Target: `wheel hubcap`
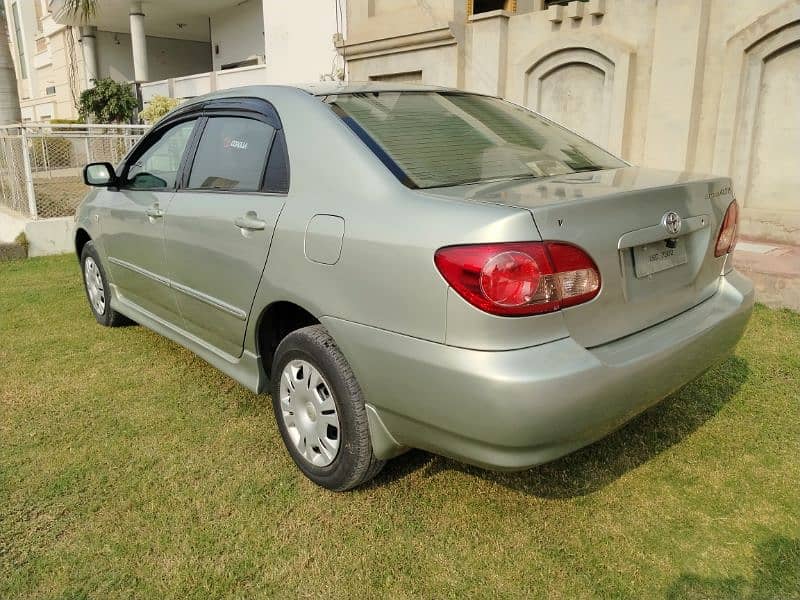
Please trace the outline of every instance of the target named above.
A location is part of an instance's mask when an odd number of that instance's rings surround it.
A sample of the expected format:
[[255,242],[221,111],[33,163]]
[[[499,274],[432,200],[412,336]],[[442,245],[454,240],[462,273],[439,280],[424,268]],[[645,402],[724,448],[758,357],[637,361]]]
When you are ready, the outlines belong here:
[[330,387],[319,371],[306,360],[293,360],[285,366],[281,375],[280,388],[280,414],[292,443],[303,458],[311,464],[320,467],[329,466],[335,459],[339,450],[341,430],[334,398]]
[[100,315],[104,314],[106,302],[103,283],[99,268],[92,257],[87,257],[84,264],[84,272],[86,285],[91,305],[96,312]]

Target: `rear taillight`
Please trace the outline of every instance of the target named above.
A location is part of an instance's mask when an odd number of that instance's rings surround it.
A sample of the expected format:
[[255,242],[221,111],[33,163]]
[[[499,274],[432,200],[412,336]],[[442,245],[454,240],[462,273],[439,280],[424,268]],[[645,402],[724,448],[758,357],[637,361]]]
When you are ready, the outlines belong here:
[[726,211],[718,237],[715,248],[715,257],[719,257],[725,254],[732,253],[737,242],[738,226],[738,205],[735,199],[729,206]]
[[469,303],[486,312],[497,315],[518,316],[546,313],[585,302],[595,297],[600,290],[600,274],[594,262],[581,248],[561,242],[515,242],[509,243],[463,245],[440,248],[435,255],[435,264],[446,281]]

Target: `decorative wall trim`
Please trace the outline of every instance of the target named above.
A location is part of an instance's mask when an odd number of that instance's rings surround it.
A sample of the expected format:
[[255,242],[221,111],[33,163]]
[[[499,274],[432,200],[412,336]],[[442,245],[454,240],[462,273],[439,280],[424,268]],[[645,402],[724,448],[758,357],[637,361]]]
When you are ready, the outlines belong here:
[[738,189],[744,193],[749,184],[749,161],[754,140],[754,127],[758,108],[759,92],[765,62],[782,48],[800,41],[800,2],[790,1],[756,20],[729,38],[726,45],[721,93],[714,151],[713,172],[735,174]]
[[540,105],[539,91],[542,79],[557,69],[572,64],[585,64],[603,72],[605,77],[603,96],[603,115],[608,115],[604,131],[606,139],[603,144],[612,152],[622,155],[626,125],[626,112],[632,76],[632,67],[635,51],[633,47],[609,36],[589,35],[583,34],[579,36],[562,36],[540,45],[517,61],[509,73],[509,77],[524,88],[517,87],[517,96],[525,106],[538,110]]
[[492,11],[469,15],[467,19],[469,23],[490,19],[499,18],[503,18],[507,19],[512,17],[514,14],[506,10],[496,10]]
[[455,36],[449,27],[443,27],[411,34],[357,43],[350,43],[346,40],[342,43],[337,45],[337,49],[341,55],[345,56],[347,60],[354,61],[374,57],[435,47],[453,45],[457,43]]

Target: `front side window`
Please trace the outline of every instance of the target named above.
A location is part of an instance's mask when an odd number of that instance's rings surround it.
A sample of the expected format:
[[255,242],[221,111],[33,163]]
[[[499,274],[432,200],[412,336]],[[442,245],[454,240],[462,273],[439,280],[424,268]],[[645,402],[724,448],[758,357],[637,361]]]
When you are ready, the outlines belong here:
[[507,179],[560,175],[574,172],[624,167],[624,162],[579,136],[528,110],[496,98],[457,92],[377,92],[334,95],[327,100],[345,121],[402,180],[413,187],[429,188]]
[[175,187],[178,172],[182,158],[196,121],[192,120],[178,124],[163,133],[159,139],[150,146],[133,162],[129,164],[125,178],[124,187],[132,189],[171,189]]
[[192,189],[213,189],[237,191],[256,191],[260,190],[268,153],[275,131],[273,127],[261,121],[240,117],[212,117],[208,121],[202,134],[191,170],[188,187]]

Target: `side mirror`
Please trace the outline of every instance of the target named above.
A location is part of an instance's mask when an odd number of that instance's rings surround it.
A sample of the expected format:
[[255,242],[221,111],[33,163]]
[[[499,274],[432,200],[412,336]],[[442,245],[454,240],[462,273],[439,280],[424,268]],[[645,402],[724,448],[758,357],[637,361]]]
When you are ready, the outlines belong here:
[[117,178],[113,166],[107,162],[100,162],[96,163],[91,163],[85,166],[83,172],[84,183],[89,186],[104,187],[115,186],[117,182]]

